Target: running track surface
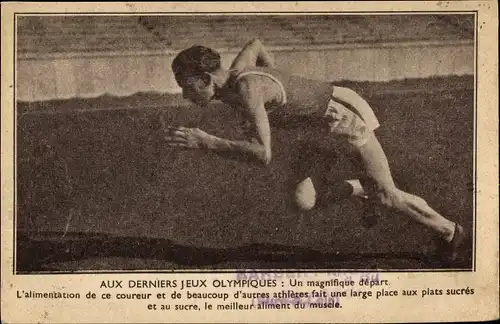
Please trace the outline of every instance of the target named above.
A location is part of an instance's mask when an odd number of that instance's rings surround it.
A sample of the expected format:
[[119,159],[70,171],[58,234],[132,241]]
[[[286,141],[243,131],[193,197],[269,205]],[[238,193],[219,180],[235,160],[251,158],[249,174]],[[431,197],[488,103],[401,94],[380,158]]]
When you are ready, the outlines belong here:
[[[18,230],[17,269],[23,272],[36,271],[186,269],[296,268],[313,269],[440,269],[448,267],[469,269],[472,265],[472,241],[467,241],[462,259],[453,266],[443,264],[433,256],[434,245],[431,233],[402,215],[384,211],[375,227],[367,228],[362,221],[363,206],[353,201],[345,201],[304,213],[295,210],[289,199],[295,183],[310,174],[315,181],[330,182],[359,176],[361,170],[339,143],[323,133],[319,135],[316,126],[277,128],[273,130],[274,159],[269,168],[198,151],[180,151],[167,148],[160,138],[158,118],[161,113],[170,124],[197,127],[219,136],[233,138],[239,135],[239,117],[224,106],[214,105],[204,111],[191,106],[173,106],[168,96],[157,94],[137,94],[126,98],[105,97],[18,105],[17,166],[17,222]],[[401,188],[424,198],[429,204],[452,220],[461,223],[470,234],[473,230],[473,152],[474,110],[472,77],[411,80],[383,85],[359,83],[350,85],[366,96],[378,116],[382,126],[377,133],[389,159],[395,180]]]

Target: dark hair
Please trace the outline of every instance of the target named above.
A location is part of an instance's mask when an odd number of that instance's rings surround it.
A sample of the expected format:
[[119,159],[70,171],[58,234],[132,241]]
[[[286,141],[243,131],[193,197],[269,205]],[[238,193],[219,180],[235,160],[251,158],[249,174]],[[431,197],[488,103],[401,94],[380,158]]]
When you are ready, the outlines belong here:
[[196,45],[180,52],[174,59],[171,66],[178,84],[179,83],[181,75],[202,75],[207,72],[213,72],[221,67],[221,63],[220,54],[210,48],[204,46]]

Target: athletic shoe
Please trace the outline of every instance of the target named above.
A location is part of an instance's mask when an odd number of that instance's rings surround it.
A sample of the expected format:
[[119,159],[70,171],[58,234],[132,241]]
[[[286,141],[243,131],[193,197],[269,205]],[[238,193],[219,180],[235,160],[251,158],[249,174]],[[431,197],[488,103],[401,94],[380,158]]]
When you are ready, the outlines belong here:
[[460,252],[461,246],[465,238],[464,230],[462,226],[456,223],[455,224],[455,230],[453,238],[450,242],[442,242],[442,240],[440,244],[439,251],[440,255],[446,259],[444,260],[450,262],[454,262],[458,259]]
[[378,205],[376,203],[369,201],[367,198],[362,200],[364,200],[364,205],[362,217],[363,224],[365,228],[371,228],[378,224],[378,220],[380,219],[382,212]]

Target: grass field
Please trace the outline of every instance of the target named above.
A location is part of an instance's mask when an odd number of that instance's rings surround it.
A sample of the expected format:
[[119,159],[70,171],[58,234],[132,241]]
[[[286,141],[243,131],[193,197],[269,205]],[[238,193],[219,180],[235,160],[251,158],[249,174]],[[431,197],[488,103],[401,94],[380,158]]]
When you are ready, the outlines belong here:
[[[362,222],[363,206],[352,201],[345,201],[305,213],[295,210],[289,199],[295,183],[310,174],[316,182],[327,183],[358,176],[362,170],[334,140],[314,127],[295,127],[290,120],[283,129],[283,121],[274,121],[273,140],[274,160],[269,168],[200,151],[180,151],[168,149],[160,139],[158,116],[162,113],[171,124],[198,127],[215,135],[232,138],[239,135],[239,121],[231,111],[220,105],[215,105],[204,111],[191,106],[174,105],[171,97],[157,94],[138,94],[127,98],[107,97],[48,102],[18,104],[17,160],[17,220],[18,234],[17,269],[22,272],[38,271],[182,269],[268,268],[355,269],[432,269],[448,267],[433,256],[433,240],[430,232],[398,214],[384,212],[377,225],[367,229]],[[432,206],[452,220],[461,223],[470,234],[473,230],[473,142],[474,134],[473,77],[459,77],[427,80],[409,80],[384,84],[349,84],[365,95],[377,114],[382,126],[377,133],[391,164],[395,180],[401,188],[421,196]],[[472,243],[468,241],[462,259],[454,268],[472,268]]]

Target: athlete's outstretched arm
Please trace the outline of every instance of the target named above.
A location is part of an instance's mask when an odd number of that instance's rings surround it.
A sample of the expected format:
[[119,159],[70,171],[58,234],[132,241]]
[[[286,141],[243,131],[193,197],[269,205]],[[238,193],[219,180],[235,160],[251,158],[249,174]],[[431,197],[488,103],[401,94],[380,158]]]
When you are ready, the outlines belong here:
[[253,130],[252,135],[248,140],[232,140],[220,138],[207,133],[198,128],[186,128],[182,127],[174,128],[170,128],[170,133],[166,138],[169,145],[173,147],[205,149],[210,150],[220,153],[229,153],[233,156],[235,152],[239,156],[251,157],[254,161],[259,161],[266,165],[270,163],[271,159],[271,138],[269,120],[264,106],[264,102],[259,84],[255,80],[245,79],[239,83],[239,88],[240,94],[244,99],[241,104]]
[[257,66],[272,67],[274,66],[274,62],[271,56],[267,51],[261,41],[254,39],[245,45],[241,52],[237,56],[234,60],[230,68],[240,70],[248,67]]

